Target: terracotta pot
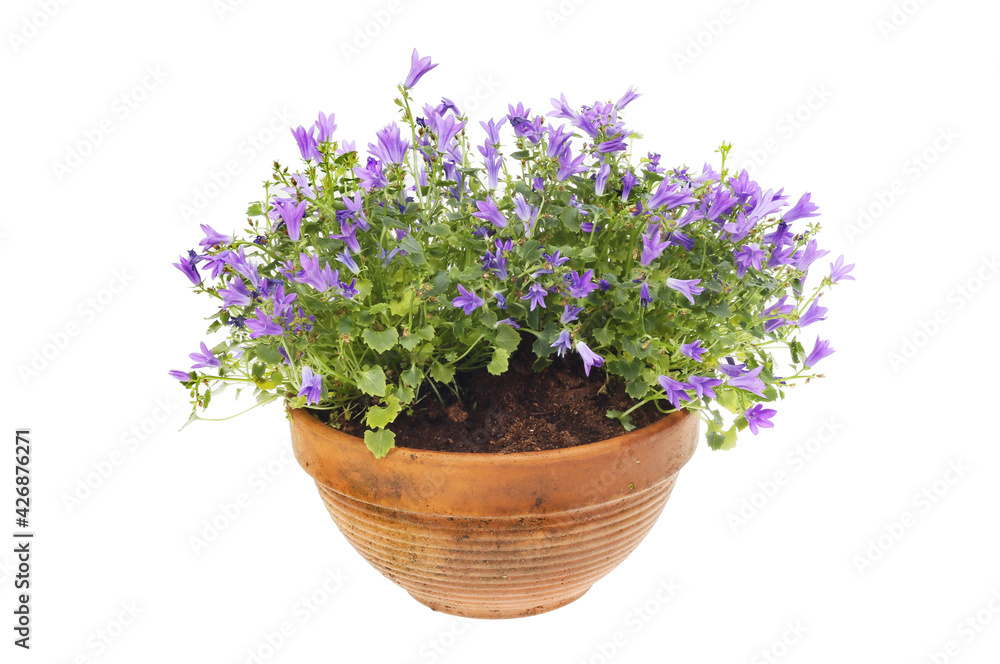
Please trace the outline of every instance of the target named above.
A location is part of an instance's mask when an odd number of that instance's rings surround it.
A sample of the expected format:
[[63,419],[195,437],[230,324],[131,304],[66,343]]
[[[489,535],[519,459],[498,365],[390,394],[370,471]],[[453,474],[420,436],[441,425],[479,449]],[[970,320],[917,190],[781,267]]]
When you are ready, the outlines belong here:
[[678,470],[690,459],[697,445],[699,419],[692,413],[677,412],[650,426],[601,442],[558,450],[504,454],[447,453],[396,447],[383,459],[375,459],[360,439],[333,429],[303,410],[293,410],[291,429],[296,460],[316,482],[327,509],[346,538],[367,561],[429,608],[451,614],[479,618],[523,617],[549,611],[576,600],[634,550],[653,525],[673,489]]

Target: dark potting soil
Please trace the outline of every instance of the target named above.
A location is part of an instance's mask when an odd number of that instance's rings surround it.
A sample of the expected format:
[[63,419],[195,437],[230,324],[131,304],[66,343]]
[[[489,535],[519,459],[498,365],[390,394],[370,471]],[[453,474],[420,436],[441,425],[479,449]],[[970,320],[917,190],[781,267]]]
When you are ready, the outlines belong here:
[[[396,446],[426,450],[472,453],[505,453],[557,449],[590,443],[621,435],[625,432],[619,421],[606,417],[608,409],[626,411],[636,402],[624,392],[624,384],[613,378],[605,383],[606,375],[603,369],[593,369],[589,378],[584,374],[582,364],[576,356],[559,359],[539,373],[532,369],[534,354],[520,350],[511,357],[508,372],[494,377],[485,369],[455,375],[462,400],[442,389],[443,404],[430,389],[414,407],[412,415],[401,414],[390,427],[396,434]],[[651,403],[632,412],[635,427],[643,427],[663,417]],[[362,436],[365,427],[360,421],[342,422],[340,428],[351,435]]]

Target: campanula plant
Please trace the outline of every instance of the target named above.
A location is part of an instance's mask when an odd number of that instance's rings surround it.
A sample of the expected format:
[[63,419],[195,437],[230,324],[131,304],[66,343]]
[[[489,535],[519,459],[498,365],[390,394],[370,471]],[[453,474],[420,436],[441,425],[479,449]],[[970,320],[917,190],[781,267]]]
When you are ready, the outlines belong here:
[[621,380],[634,406],[606,414],[631,429],[631,412],[650,401],[663,412],[682,408],[698,412],[706,423],[711,448],[732,448],[739,430],[770,428],[777,409],[770,407],[789,387],[817,376],[816,365],[833,352],[829,341],[806,329],[828,317],[820,297],[835,283],[853,278],[842,256],[822,270],[817,206],[807,192],[796,199],[725,166],[731,145],[721,145],[719,167],[666,169],[657,153],[633,155],[637,134],[623,122],[623,111],[640,96],[631,88],[617,101],[574,107],[561,95],[548,113],[534,113],[519,102],[504,116],[474,125],[449,98],[417,108],[412,89],[436,64],[414,51],[411,67],[395,98],[402,119],[387,124],[364,149],[338,137],[334,114],[320,113],[315,124],[292,131],[303,162],[292,167],[276,164],[261,201],[250,205],[245,225],[230,236],[205,225],[200,245],[175,264],[197,291],[215,301],[209,333],[225,332],[224,339],[191,354],[191,370],[170,372],[191,393],[195,414],[224,386],[253,390],[257,405],[282,398],[290,407],[332,411],[330,421],[363,420],[365,444],[379,457],[394,446],[393,420],[425,398],[439,398],[447,389],[457,393],[455,373],[482,370],[501,375],[523,338],[541,372],[558,356],[576,359],[593,380]]

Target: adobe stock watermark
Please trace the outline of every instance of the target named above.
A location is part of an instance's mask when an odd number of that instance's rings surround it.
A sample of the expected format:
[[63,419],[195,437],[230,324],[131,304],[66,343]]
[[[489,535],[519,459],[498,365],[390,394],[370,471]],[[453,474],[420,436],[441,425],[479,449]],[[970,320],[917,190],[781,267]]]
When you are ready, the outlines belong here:
[[294,455],[290,447],[283,447],[278,456],[255,470],[247,477],[245,489],[237,492],[231,499],[221,502],[214,514],[203,520],[198,534],[189,536],[188,542],[195,557],[199,557],[226,532],[227,532],[252,505],[255,499],[264,494],[280,477],[284,476],[288,467],[295,464]]
[[575,664],[608,664],[614,661],[629,644],[632,639],[646,628],[662,610],[674,601],[679,589],[678,584],[671,578],[660,580],[652,593],[646,598],[634,606],[624,615],[621,626],[606,638],[598,641],[594,644],[591,652],[577,659]]
[[817,85],[812,85],[803,101],[783,114],[775,123],[773,133],[758,146],[747,151],[747,157],[741,167],[752,175],[761,167],[785,145],[833,98],[834,94],[825,83]]
[[73,656],[64,658],[66,662],[70,661],[81,664],[89,664],[106,653],[114,644],[118,642],[131,630],[138,619],[146,612],[146,608],[142,606],[135,600],[127,600],[121,602],[113,612],[113,616],[103,625],[89,634],[84,641],[84,647]]
[[272,109],[272,115],[260,129],[247,135],[239,144],[234,155],[217,168],[208,173],[203,183],[194,187],[190,198],[177,206],[183,222],[188,223],[208,209],[210,205],[243,171],[244,167],[253,162],[276,137],[290,131],[293,117],[286,108]]
[[870,202],[859,207],[856,221],[845,226],[845,233],[849,242],[853,244],[862,236],[893,207],[908,190],[908,185],[918,182],[942,156],[953,147],[960,136],[951,126],[938,128],[935,137],[927,146],[911,155],[901,165],[901,176],[893,179],[887,187],[875,191]]
[[362,24],[355,26],[351,36],[340,41],[339,48],[345,60],[349,64],[380,37],[383,33],[407,7],[416,4],[417,0],[389,0],[384,6],[371,11]]
[[733,10],[728,7],[722,9],[717,15],[702,21],[702,29],[688,37],[686,45],[683,49],[674,51],[672,57],[678,72],[682,74],[685,68],[692,65],[719,39],[729,26],[735,23],[740,14],[750,8],[751,0],[732,0],[732,4],[736,6],[737,10]]
[[299,628],[309,622],[314,615],[327,606],[333,597],[338,594],[350,579],[341,569],[326,570],[321,582],[314,589],[295,600],[290,609],[288,617],[272,629],[261,632],[258,642],[245,651],[245,664],[264,664],[276,658],[277,654],[297,632]]
[[967,648],[989,627],[1000,618],[1000,587],[992,590],[991,594],[982,607],[964,617],[955,627],[956,637],[947,641],[938,649],[927,651],[927,659],[932,664],[949,664],[963,653],[963,648]]
[[932,314],[917,321],[914,329],[900,337],[898,345],[888,352],[886,357],[891,368],[897,373],[916,358],[946,326],[952,322],[957,314],[978,297],[983,290],[988,287],[1000,271],[1000,262],[995,254],[980,260],[979,264],[966,277],[947,292],[944,304],[935,309]]
[[469,633],[470,629],[474,629],[475,621],[471,619],[458,616],[453,616],[447,626],[438,633],[428,639],[418,647],[417,654],[419,661],[433,664],[439,661],[452,647]]
[[146,416],[130,425],[119,434],[117,445],[109,452],[91,463],[89,468],[78,477],[72,488],[62,493],[60,497],[68,515],[72,515],[92,497],[141,449],[180,408],[180,403],[170,398],[157,398]]
[[876,25],[883,39],[887,41],[913,18],[929,0],[904,0],[893,4],[887,16],[878,18]]
[[791,481],[794,477],[800,473],[835,439],[842,429],[843,423],[836,415],[824,417],[815,435],[808,438],[803,442],[795,445],[784,457],[784,464],[763,480],[757,482],[755,488],[740,500],[738,505],[727,513],[726,520],[733,533],[737,534],[762,512]]
[[551,30],[555,31],[562,23],[564,23],[576,13],[577,9],[587,3],[589,0],[561,0],[556,4],[552,5],[544,11],[544,16]]
[[228,16],[244,5],[246,0],[213,0],[212,4],[212,8],[217,17],[220,21],[225,20]]
[[37,9],[22,17],[17,28],[8,32],[8,40],[14,53],[16,54],[25,46],[42,32],[56,17],[65,5],[69,4],[70,0],[37,0]]
[[25,387],[48,368],[58,357],[68,349],[72,341],[77,338],[105,311],[114,303],[132,282],[134,277],[124,267],[113,271],[106,285],[81,300],[74,309],[74,317],[57,329],[48,333],[29,353],[30,357],[17,366],[17,373]]
[[151,93],[160,87],[169,75],[158,65],[150,65],[145,68],[137,83],[131,85],[113,99],[107,113],[95,123],[82,129],[80,137],[66,147],[64,157],[52,161],[51,167],[57,182],[61,182],[80,167],[112,133],[148,99]]
[[783,633],[769,644],[759,649],[750,659],[750,664],[775,664],[786,657],[794,646],[798,644],[808,632],[800,619],[785,622]]
[[496,79],[493,74],[484,74],[477,77],[476,83],[468,89],[468,93],[457,97],[453,100],[461,113],[465,116],[469,117],[478,110],[483,103],[494,97],[497,91],[501,88],[502,82]]
[[960,458],[948,462],[947,467],[940,477],[911,496],[910,507],[883,525],[879,534],[869,540],[863,552],[854,555],[852,561],[858,574],[863,576],[872,569],[919,523],[920,519],[932,511],[971,470]]

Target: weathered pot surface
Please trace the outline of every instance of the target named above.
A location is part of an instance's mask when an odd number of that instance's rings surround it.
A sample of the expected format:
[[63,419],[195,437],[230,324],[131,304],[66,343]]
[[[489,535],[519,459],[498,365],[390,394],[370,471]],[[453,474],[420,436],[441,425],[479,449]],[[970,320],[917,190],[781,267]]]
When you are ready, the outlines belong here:
[[292,410],[292,442],[297,461],[315,480],[328,511],[349,542],[372,565],[430,608],[450,614],[480,618],[513,618],[547,612],[576,600],[632,552],[652,527],[672,491],[678,473],[697,447],[699,418],[690,412],[675,412],[652,425],[605,441],[557,450],[503,454],[454,453],[395,448],[384,458],[376,460],[361,440],[322,423],[305,410]]

